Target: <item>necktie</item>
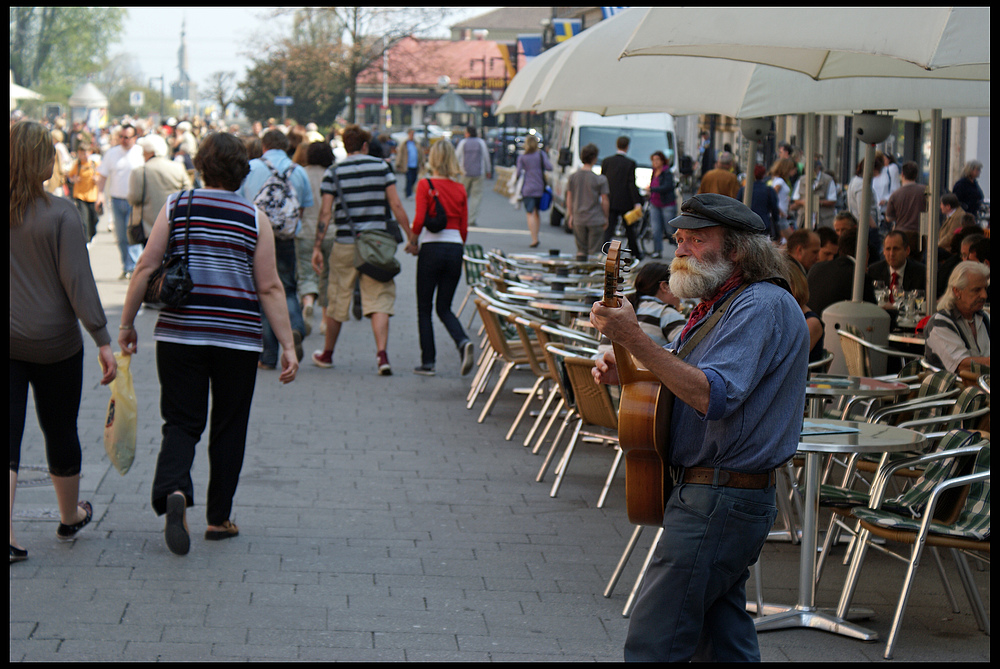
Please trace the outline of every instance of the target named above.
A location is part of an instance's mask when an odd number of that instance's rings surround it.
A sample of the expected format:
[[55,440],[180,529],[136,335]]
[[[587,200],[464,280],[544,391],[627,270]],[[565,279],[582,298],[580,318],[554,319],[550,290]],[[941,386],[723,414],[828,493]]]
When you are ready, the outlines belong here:
[[894,294],[898,284],[898,273],[894,271],[891,275],[891,279],[889,287],[889,295],[888,299],[890,304],[894,304]]

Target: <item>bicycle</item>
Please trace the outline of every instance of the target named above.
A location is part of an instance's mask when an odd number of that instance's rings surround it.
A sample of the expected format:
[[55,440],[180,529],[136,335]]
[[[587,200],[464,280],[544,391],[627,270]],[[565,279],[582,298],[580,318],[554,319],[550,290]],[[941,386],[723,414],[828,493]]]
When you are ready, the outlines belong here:
[[[642,212],[642,218],[632,225],[637,226],[636,233],[636,238],[639,244],[641,252],[644,257],[648,257],[654,251],[653,237],[654,235],[651,222],[650,206],[648,200],[643,203]],[[622,217],[619,217],[615,229],[615,237],[623,238],[627,238],[626,226]]]

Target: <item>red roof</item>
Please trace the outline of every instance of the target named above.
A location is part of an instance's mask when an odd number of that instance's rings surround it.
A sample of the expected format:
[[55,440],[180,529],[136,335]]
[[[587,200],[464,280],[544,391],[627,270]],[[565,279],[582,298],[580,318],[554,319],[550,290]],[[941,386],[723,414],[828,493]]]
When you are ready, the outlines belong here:
[[[436,87],[441,76],[448,76],[453,86],[458,87],[461,79],[481,81],[483,77],[483,62],[469,63],[474,59],[485,58],[486,78],[502,80],[498,86],[490,85],[489,88],[503,88],[504,64],[498,42],[483,40],[419,40],[409,36],[390,48],[388,59],[388,84]],[[358,83],[364,85],[382,84],[382,64],[380,62],[359,74]],[[508,80],[512,79],[512,73],[507,73]],[[520,57],[522,67],[525,59]]]

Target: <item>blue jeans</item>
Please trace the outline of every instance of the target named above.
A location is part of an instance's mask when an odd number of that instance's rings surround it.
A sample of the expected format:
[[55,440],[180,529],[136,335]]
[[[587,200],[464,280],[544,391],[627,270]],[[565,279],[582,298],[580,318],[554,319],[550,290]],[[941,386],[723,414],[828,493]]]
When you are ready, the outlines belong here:
[[[295,239],[275,239],[275,249],[277,270],[284,288],[292,330],[298,332],[305,338],[305,325],[297,293]],[[279,350],[279,343],[266,317],[262,312],[261,317],[263,328],[263,349],[260,355],[260,362],[265,365],[273,367],[277,366]]]
[[664,514],[664,532],[647,571],[634,609],[631,615],[624,653],[626,661],[666,661],[687,662],[693,659],[725,662],[761,661],[753,618],[747,613],[745,585],[750,567],[757,559],[775,518],[775,489],[753,490],[692,484],[683,484],[674,488]]
[[127,233],[127,227],[132,208],[126,199],[112,198],[112,212],[115,232],[124,272],[131,273],[134,269],[137,260],[143,248],[141,245],[131,245],[128,240]]
[[671,238],[677,230],[672,226],[668,222],[677,216],[677,209],[676,205],[669,205],[662,207],[650,205],[650,214],[653,236],[653,240],[654,252],[662,255],[664,234],[665,231]]
[[435,365],[436,351],[433,332],[432,313],[434,309],[434,296],[437,292],[436,312],[456,345],[460,347],[468,338],[459,320],[452,311],[452,301],[461,277],[463,262],[462,258],[463,246],[457,243],[442,242],[422,243],[418,254],[416,283],[419,339],[421,350],[421,365]]
[[405,196],[408,198],[412,196],[414,189],[414,185],[417,183],[419,167],[408,167],[407,170],[406,175]]

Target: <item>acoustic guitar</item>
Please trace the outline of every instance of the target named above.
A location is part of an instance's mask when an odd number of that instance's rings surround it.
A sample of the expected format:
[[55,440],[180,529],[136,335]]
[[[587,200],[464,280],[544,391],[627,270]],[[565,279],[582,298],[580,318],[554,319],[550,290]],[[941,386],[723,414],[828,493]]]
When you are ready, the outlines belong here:
[[[669,432],[673,395],[651,372],[638,366],[630,353],[616,342],[612,342],[621,389],[621,395],[618,424],[620,446],[624,454],[626,477],[626,506],[629,522],[639,525],[662,526],[665,505],[674,485],[669,470]],[[621,282],[622,261],[621,242],[616,240],[609,243],[605,271],[604,306],[616,307],[620,305],[617,289]]]

